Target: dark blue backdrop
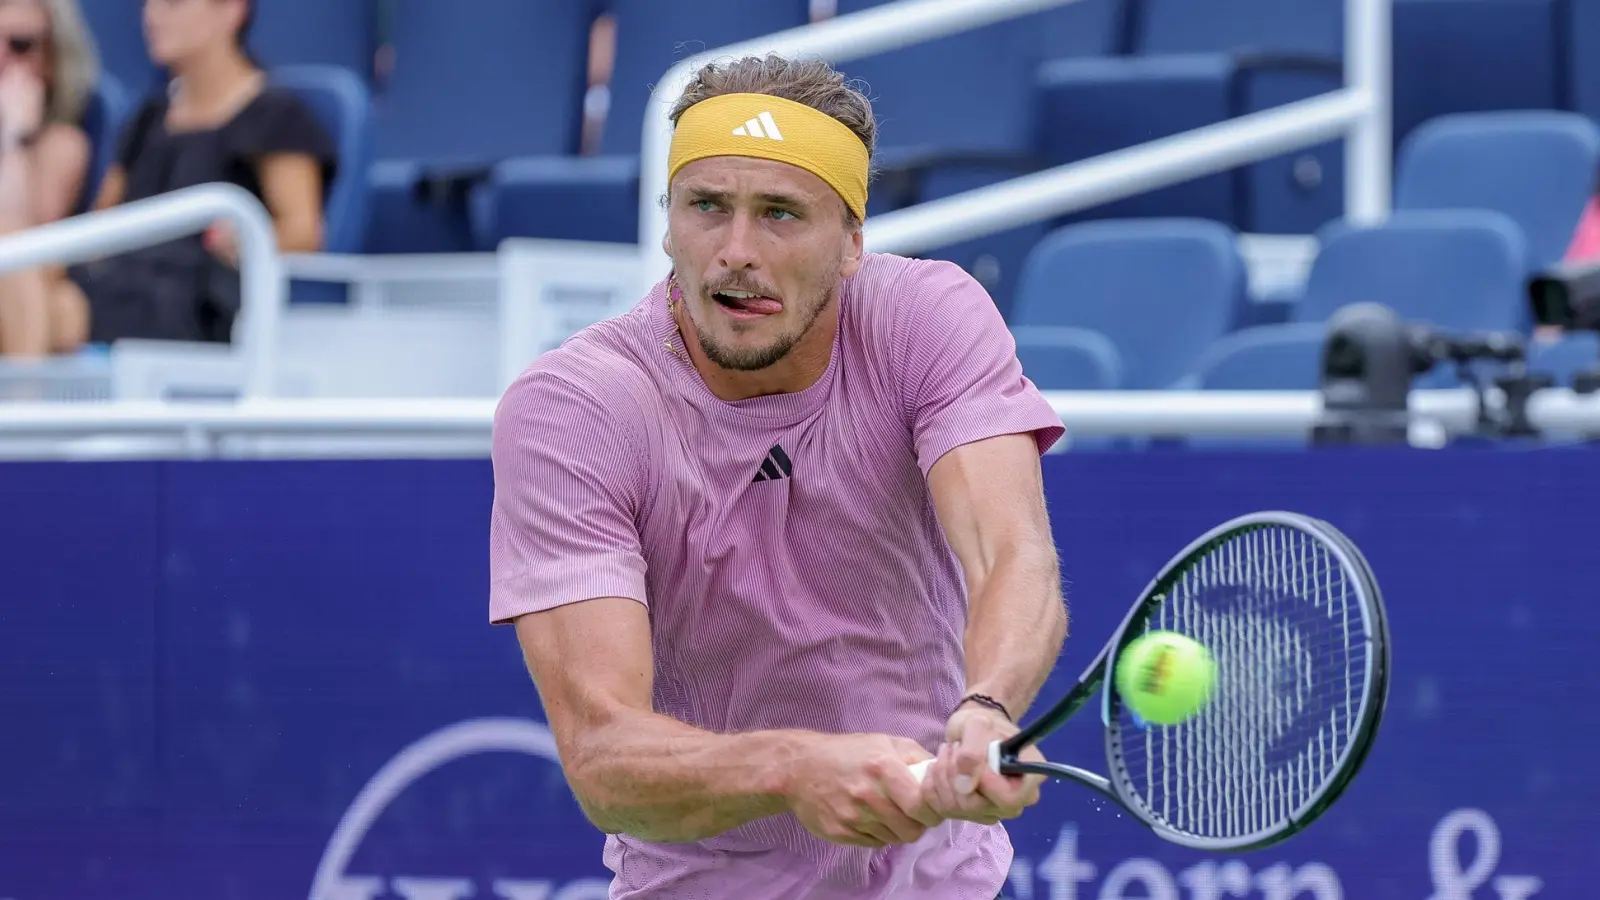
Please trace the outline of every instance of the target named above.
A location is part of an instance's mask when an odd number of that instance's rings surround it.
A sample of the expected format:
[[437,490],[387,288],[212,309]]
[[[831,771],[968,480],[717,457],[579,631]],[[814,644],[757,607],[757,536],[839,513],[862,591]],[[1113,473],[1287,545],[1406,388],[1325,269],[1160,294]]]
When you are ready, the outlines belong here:
[[[554,764],[540,755],[539,707],[509,631],[487,625],[487,511],[492,485],[486,462],[361,462],[0,465],[0,897],[28,900],[304,898],[338,824],[369,780],[388,766],[394,802],[373,794],[374,822],[342,828],[350,859],[329,858],[330,896],[345,898],[592,900],[606,896],[599,835],[584,823]],[[1074,609],[1074,633],[1054,687],[1070,682],[1156,568],[1199,532],[1233,515],[1260,508],[1296,509],[1335,522],[1367,551],[1388,597],[1395,648],[1391,710],[1369,765],[1338,807],[1307,834],[1278,848],[1226,861],[1164,847],[1078,789],[1060,785],[1011,829],[1019,853],[1009,892],[1019,900],[1092,898],[1394,900],[1593,896],[1600,786],[1589,758],[1600,732],[1590,699],[1600,622],[1594,512],[1600,505],[1593,453],[1085,454],[1047,459],[1048,494]],[[1047,750],[1100,765],[1093,728],[1067,729]],[[535,754],[484,751],[510,740]]]

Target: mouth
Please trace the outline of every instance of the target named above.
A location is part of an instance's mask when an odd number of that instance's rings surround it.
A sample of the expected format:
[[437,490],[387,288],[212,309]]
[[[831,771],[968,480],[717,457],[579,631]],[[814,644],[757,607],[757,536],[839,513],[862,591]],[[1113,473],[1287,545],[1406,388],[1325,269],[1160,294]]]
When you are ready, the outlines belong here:
[[733,317],[739,319],[755,319],[780,313],[784,309],[781,300],[751,292],[735,290],[723,290],[712,293],[713,300]]

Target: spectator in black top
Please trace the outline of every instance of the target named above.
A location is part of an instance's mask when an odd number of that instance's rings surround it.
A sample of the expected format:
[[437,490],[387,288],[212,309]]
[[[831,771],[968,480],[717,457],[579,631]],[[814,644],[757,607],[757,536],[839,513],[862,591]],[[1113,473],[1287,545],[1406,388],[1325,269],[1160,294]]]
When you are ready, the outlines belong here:
[[[87,137],[78,125],[100,72],[96,50],[75,0],[0,0],[0,234],[12,233],[65,218],[78,206],[92,155]],[[72,348],[84,341],[85,315],[60,267],[42,267],[0,275],[0,356],[41,357],[53,351]]]
[[[263,200],[274,222],[281,252],[312,252],[322,247],[324,197],[336,164],[334,144],[297,94],[267,85],[265,74],[244,48],[254,0],[144,0],[144,25],[151,58],[171,72],[169,88],[148,99],[129,121],[120,137],[116,163],[108,172],[95,208],[101,209],[204,183],[232,182]],[[89,310],[89,341],[103,344],[126,338],[229,342],[239,306],[238,243],[230,229],[219,223],[200,236],[171,242],[73,268],[72,274]]]

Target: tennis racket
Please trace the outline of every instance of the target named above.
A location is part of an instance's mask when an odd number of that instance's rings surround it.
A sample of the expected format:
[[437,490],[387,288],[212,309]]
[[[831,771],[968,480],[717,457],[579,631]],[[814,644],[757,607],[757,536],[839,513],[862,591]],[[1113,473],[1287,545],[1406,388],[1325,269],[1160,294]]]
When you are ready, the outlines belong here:
[[[1225,522],[1191,543],[1156,576],[1073,690],[1018,734],[990,746],[990,767],[1007,775],[1035,774],[1084,784],[1110,799],[1165,840],[1194,849],[1229,853],[1273,845],[1306,828],[1332,805],[1357,774],[1375,738],[1386,699],[1390,661],[1385,613],[1376,579],[1357,547],[1334,527],[1319,520],[1286,512],[1259,512]],[[1206,706],[1192,718],[1173,726],[1146,726],[1125,706],[1117,691],[1114,668],[1123,648],[1140,635],[1159,628],[1187,635],[1208,647],[1216,663],[1216,681]],[[1070,765],[1021,761],[1018,752],[1059,728],[1096,695],[1100,693],[1108,776]],[[927,762],[912,767],[920,779],[927,771]]]

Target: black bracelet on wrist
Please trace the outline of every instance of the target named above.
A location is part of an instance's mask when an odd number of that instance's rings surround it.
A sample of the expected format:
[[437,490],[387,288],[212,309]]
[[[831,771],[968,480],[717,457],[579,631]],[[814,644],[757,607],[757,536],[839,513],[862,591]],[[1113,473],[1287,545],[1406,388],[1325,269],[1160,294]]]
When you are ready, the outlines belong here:
[[987,695],[974,693],[966,695],[957,705],[957,709],[969,702],[997,711],[1009,721],[1013,721],[1010,713],[1002,703]]

